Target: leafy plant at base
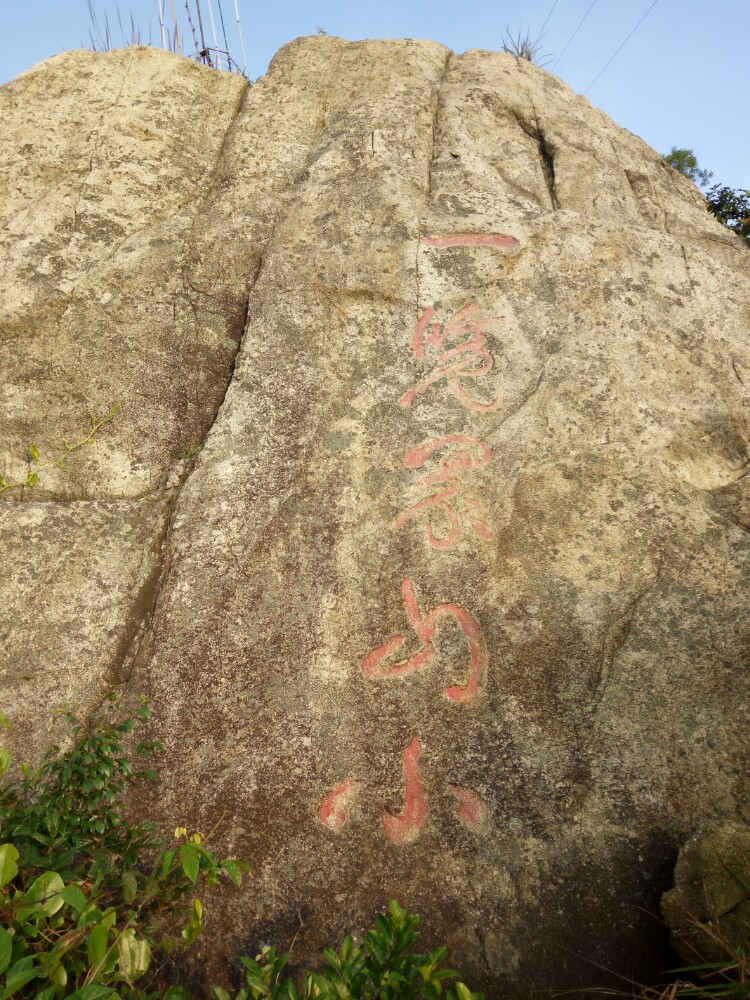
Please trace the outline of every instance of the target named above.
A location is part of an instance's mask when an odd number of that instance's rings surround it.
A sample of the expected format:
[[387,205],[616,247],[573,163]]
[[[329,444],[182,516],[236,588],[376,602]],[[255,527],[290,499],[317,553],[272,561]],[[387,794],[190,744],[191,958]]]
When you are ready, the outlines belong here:
[[[236,860],[219,861],[203,844],[201,836],[176,828],[177,846],[167,851],[150,823],[129,821],[120,802],[127,787],[137,780],[153,780],[157,775],[147,766],[137,771],[126,752],[126,738],[152,715],[144,703],[133,718],[112,723],[83,738],[67,754],[51,748],[35,772],[24,766],[21,780],[0,786],[0,1000],[101,1000],[117,996],[138,1000],[192,1000],[187,988],[172,986],[165,991],[145,992],[140,987],[156,953],[189,946],[201,931],[203,907],[195,895],[199,885],[216,885],[224,872],[238,886],[247,866]],[[322,971],[307,973],[299,990],[291,978],[280,979],[290,956],[266,947],[255,960],[244,957],[245,981],[236,999],[267,998],[274,1000],[435,1000],[483,1000],[457,979],[457,973],[442,966],[447,953],[442,947],[426,955],[412,952],[419,918],[391,902],[389,915],[378,917],[376,928],[367,932],[360,945],[347,936],[339,951],[325,949]],[[146,760],[161,749],[159,742],[142,740],[135,745],[135,754]],[[7,749],[0,750],[0,778],[8,773],[11,761]],[[230,994],[219,985],[212,988],[214,1000],[228,1000]],[[69,713],[63,713],[75,739],[82,733]],[[9,724],[0,712],[0,725]]]
[[88,434],[78,442],[71,444],[64,438],[63,443],[63,453],[56,458],[42,461],[37,445],[30,443],[28,450],[28,456],[29,472],[24,480],[9,482],[0,474],[0,494],[6,490],[25,486],[32,487],[38,483],[40,470],[53,466],[57,466],[62,470],[65,466],[65,462],[72,453],[87,444],[92,443],[97,433],[101,427],[112,420],[119,411],[119,406],[115,406],[103,418],[99,419],[92,413],[91,418],[91,428]]
[[[302,988],[298,989],[291,977],[281,981],[281,974],[289,959],[289,953],[278,955],[275,948],[267,946],[255,960],[245,957],[241,958],[246,970],[244,983],[234,1000],[257,1000],[262,997],[271,1000],[372,1000],[436,1000],[444,994],[447,1000],[482,1000],[482,994],[472,992],[461,982],[449,983],[459,976],[455,971],[441,967],[446,957],[446,948],[440,948],[428,954],[418,954],[409,951],[418,935],[416,929],[420,919],[391,901],[389,915],[378,917],[376,928],[367,932],[360,946],[350,936],[345,939],[339,952],[324,948],[324,964],[321,972],[307,974]],[[231,1000],[230,995],[224,988],[213,986],[214,1000]]]
[[[111,724],[79,741],[72,751],[63,755],[52,747],[35,773],[24,767],[22,780],[0,787],[0,1000],[52,1000],[59,997],[92,1000],[113,996],[146,997],[134,984],[148,971],[154,950],[167,952],[179,942],[187,947],[201,930],[202,904],[194,895],[199,885],[216,885],[223,871],[239,886],[245,865],[233,860],[219,861],[202,843],[202,837],[178,827],[179,847],[165,851],[150,822],[131,823],[123,813],[121,798],[128,785],[139,779],[153,780],[157,777],[151,768],[135,769],[126,752],[125,738],[151,715],[149,707],[142,703],[135,717]],[[146,759],[161,749],[160,743],[142,740],[134,747],[137,755]],[[0,749],[0,776],[9,772],[10,754]],[[64,715],[76,738],[81,730],[70,714]],[[186,994],[171,987],[164,996],[173,1000]],[[184,924],[178,939],[170,934],[179,922]]]

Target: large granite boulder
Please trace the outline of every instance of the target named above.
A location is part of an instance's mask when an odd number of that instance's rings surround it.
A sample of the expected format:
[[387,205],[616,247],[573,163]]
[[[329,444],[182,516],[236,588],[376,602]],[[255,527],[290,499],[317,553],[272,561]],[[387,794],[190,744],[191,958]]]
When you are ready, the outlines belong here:
[[675,868],[674,885],[662,898],[661,909],[665,920],[671,931],[672,946],[687,966],[719,963],[734,964],[737,951],[750,954],[750,825],[733,822],[726,822],[695,834],[680,850]]
[[49,711],[66,700],[87,716],[113,688],[152,700],[155,731],[166,745],[158,792],[137,804],[170,831],[177,825],[212,830],[216,852],[249,860],[253,879],[209,904],[207,928],[182,975],[195,984],[226,980],[229,958],[273,942],[304,964],[322,944],[367,926],[391,897],[424,915],[425,945],[443,941],[471,984],[504,999],[606,983],[606,968],[646,982],[670,962],[654,911],[670,882],[676,847],[706,822],[750,815],[747,777],[750,557],[750,253],[706,212],[700,192],[645,145],[540,68],[506,54],[472,51],[458,57],[434,42],[313,39],[287,45],[255,86],[148,48],[60,55],[0,89],[0,345],[3,373],[0,472],[18,481],[88,433],[90,416],[119,412],[61,467],[41,468],[37,485],[3,491],[3,708],[15,721],[15,754],[33,758],[47,743]]

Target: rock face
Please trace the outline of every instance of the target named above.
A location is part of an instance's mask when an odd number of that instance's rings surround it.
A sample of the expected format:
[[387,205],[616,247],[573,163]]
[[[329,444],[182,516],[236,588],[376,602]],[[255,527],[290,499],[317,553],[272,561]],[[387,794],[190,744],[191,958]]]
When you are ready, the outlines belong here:
[[750,815],[747,774],[750,554],[750,254],[705,211],[700,193],[650,149],[541,69],[502,53],[453,53],[428,41],[346,43],[322,36],[287,45],[255,86],[151,49],[62,54],[0,89],[2,468],[7,480],[25,478],[31,441],[45,460],[88,433],[89,417],[121,408],[62,468],[42,468],[38,485],[3,491],[4,709],[15,720],[15,754],[34,757],[48,741],[48,712],[66,700],[86,715],[118,684],[128,698],[148,695],[165,751],[157,797],[139,804],[164,825],[213,829],[216,852],[250,861],[254,878],[212,905],[186,978],[226,983],[228,958],[272,942],[305,963],[322,944],[367,926],[391,897],[424,915],[425,946],[443,941],[469,981],[495,998],[602,984],[600,965],[646,982],[665,966],[666,935],[649,915],[670,883],[676,848],[705,822]]
[[672,945],[686,965],[720,962],[728,963],[737,949],[746,954],[750,945],[750,892],[748,878],[750,874],[750,827],[746,824],[729,822],[698,833],[680,849],[675,870],[675,885],[662,897],[661,910],[670,929]]

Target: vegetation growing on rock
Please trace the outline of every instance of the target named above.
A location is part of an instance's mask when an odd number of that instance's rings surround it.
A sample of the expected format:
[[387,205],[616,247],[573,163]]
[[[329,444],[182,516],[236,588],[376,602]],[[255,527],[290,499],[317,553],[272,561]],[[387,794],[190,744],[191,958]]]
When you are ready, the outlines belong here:
[[[71,714],[63,713],[78,743],[66,754],[51,746],[36,772],[24,765],[20,781],[8,781],[0,790],[0,997],[21,1000],[101,1000],[119,995],[137,1000],[187,1000],[192,994],[181,985],[153,989],[152,957],[190,946],[202,930],[203,906],[195,893],[217,883],[224,873],[239,887],[248,865],[236,860],[219,860],[203,843],[204,838],[179,826],[175,831],[176,845],[168,850],[151,823],[129,819],[121,802],[126,788],[138,780],[156,781],[156,772],[131,760],[126,743],[136,727],[151,718],[151,710],[143,703],[134,717],[109,723],[85,736]],[[280,979],[289,956],[266,946],[256,958],[242,957],[246,979],[235,1000],[264,997],[285,1000],[373,997],[435,1000],[445,993],[446,1000],[481,1000],[481,994],[471,992],[444,963],[444,947],[423,955],[411,951],[419,919],[392,901],[389,914],[378,918],[376,928],[366,933],[361,944],[347,936],[338,952],[326,948],[321,971],[307,974],[299,990],[291,978]],[[143,762],[163,748],[158,741],[139,740],[134,755]],[[0,776],[8,774],[12,762],[7,750],[0,750]],[[213,986],[215,1000],[231,1000],[225,987]]]
[[[733,189],[725,185],[715,184],[706,192],[706,207],[721,223],[734,232],[750,247],[750,191],[741,189]],[[713,172],[700,168],[693,150],[673,147],[669,153],[664,155],[664,159],[668,164],[701,187],[707,188],[709,182],[713,176]]]

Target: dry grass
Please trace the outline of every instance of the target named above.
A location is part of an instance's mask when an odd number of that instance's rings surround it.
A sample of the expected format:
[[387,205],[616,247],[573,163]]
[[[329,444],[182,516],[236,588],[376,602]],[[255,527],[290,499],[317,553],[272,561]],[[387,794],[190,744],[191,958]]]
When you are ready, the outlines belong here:
[[[237,0],[233,0],[235,29],[242,55],[241,63],[231,55],[226,23],[232,24],[231,15],[225,18],[222,0],[184,0],[184,16],[178,0],[156,0],[159,19],[159,29],[162,48],[217,69],[225,69],[247,76],[247,69],[243,34]],[[129,17],[129,25],[124,25],[119,6],[116,9],[120,38],[115,41],[107,13],[101,24],[93,0],[87,0],[91,24],[89,33],[91,46],[95,51],[106,52],[118,45],[152,45],[152,34],[150,22],[147,38],[131,13]],[[187,29],[180,19],[181,15],[187,19]],[[192,35],[193,49],[186,42]],[[229,7],[230,0],[223,0]]]
[[502,37],[502,51],[510,53],[518,59],[525,59],[538,65],[543,66],[549,62],[550,57],[542,53],[542,34],[533,39],[528,29],[525,34],[521,34],[520,27],[515,37],[508,27]]

